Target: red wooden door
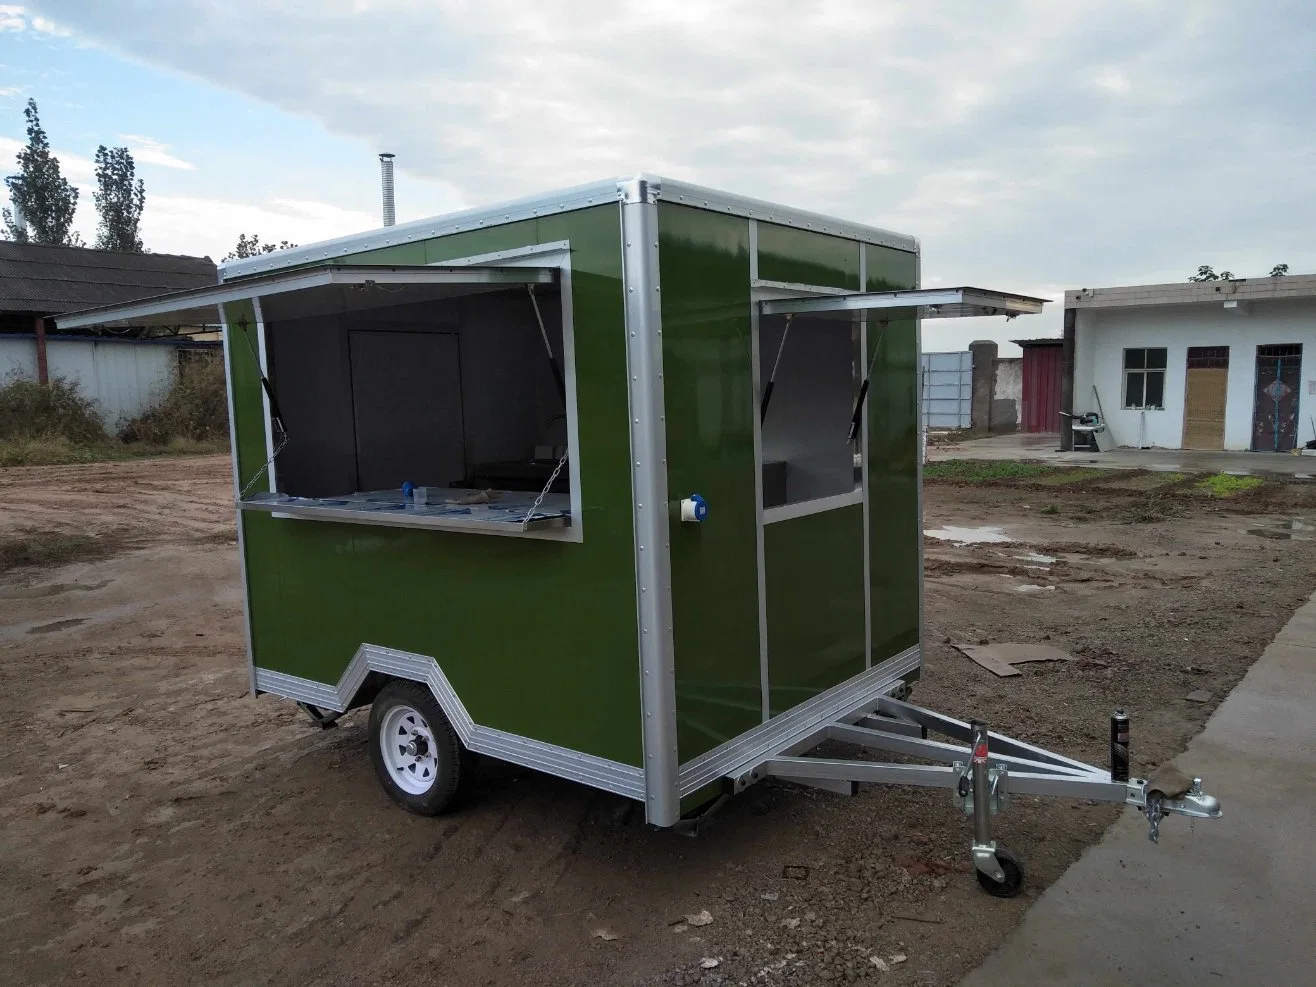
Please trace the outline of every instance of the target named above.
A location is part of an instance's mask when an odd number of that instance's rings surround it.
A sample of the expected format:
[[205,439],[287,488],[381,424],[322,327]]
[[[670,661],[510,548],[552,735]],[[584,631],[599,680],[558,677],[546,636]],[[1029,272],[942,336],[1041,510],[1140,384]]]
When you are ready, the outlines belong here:
[[1063,369],[1062,345],[1023,346],[1021,418],[1024,432],[1037,433],[1058,432],[1062,373]]

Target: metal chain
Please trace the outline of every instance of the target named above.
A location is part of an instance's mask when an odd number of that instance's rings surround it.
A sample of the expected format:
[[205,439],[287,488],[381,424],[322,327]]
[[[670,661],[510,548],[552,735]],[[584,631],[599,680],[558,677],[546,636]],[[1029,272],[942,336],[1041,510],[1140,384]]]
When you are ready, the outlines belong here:
[[527,530],[528,525],[538,510],[553,484],[559,476],[569,457],[569,449],[561,457],[552,471],[548,480],[521,522],[522,530]]
[[267,472],[288,442],[287,434],[283,433],[272,454],[263,465],[251,478],[238,494],[238,501],[243,501],[259,479]]

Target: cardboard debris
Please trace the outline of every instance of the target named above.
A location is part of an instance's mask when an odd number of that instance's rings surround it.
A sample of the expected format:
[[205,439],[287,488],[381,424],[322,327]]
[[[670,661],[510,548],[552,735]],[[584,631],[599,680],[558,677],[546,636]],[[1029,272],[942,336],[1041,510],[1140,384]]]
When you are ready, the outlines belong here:
[[700,927],[708,925],[712,923],[714,919],[710,912],[706,908],[698,913],[685,916],[685,923],[693,927]]
[[1073,656],[1057,648],[1047,645],[1012,643],[989,645],[952,645],[976,663],[1000,677],[1007,677],[1021,674],[1013,665],[1041,661],[1074,661]]
[[598,927],[591,931],[592,937],[607,941],[614,941],[620,938],[619,935],[605,927]]

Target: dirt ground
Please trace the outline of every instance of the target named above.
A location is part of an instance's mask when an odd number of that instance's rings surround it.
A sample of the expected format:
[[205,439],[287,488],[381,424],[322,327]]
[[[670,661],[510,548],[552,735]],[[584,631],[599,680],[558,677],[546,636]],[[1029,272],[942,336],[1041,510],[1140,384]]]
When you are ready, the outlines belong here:
[[[853,799],[767,782],[730,801],[695,838],[647,828],[623,800],[516,768],[487,764],[469,806],[440,820],[413,817],[391,805],[376,785],[367,756],[364,711],[323,732],[286,701],[248,695],[227,459],[211,458],[0,470],[0,540],[72,534],[101,540],[86,562],[0,572],[0,969],[5,983],[50,984],[81,978],[109,983],[509,985],[826,983],[953,984],[1003,939],[1029,905],[1115,818],[1115,807],[1020,798],[999,820],[998,835],[1028,866],[1026,894],[1010,901],[984,896],[967,867],[968,824],[940,790],[867,788]],[[1104,764],[1110,709],[1123,704],[1132,714],[1135,757],[1143,770],[1177,753],[1316,584],[1316,561],[1302,523],[1316,512],[1311,488],[1287,488],[1223,505],[1208,497],[1149,500],[1146,484],[1095,476],[1086,481],[995,487],[929,486],[926,526],[993,526],[1013,541],[959,546],[953,540],[927,540],[927,657],[914,701],[966,717],[979,713],[998,728],[1077,757]],[[1047,642],[1069,650],[1075,662],[1030,665],[1012,679],[995,678],[950,647],[985,641]],[[1201,704],[1183,698],[1200,689],[1215,697]],[[707,909],[710,924],[679,921]]]

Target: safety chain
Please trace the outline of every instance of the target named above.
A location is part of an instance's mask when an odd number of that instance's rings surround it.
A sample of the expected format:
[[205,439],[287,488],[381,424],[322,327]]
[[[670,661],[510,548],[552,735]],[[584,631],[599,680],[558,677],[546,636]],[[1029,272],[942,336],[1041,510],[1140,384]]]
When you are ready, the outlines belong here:
[[547,482],[535,500],[521,523],[522,530],[525,531],[544,500],[550,489],[559,476],[569,457],[569,449],[559,460],[551,473]]
[[280,438],[270,457],[258,471],[254,474],[238,495],[238,500],[243,501],[257,482],[268,470],[283,450],[289,440],[287,434],[281,432]]

